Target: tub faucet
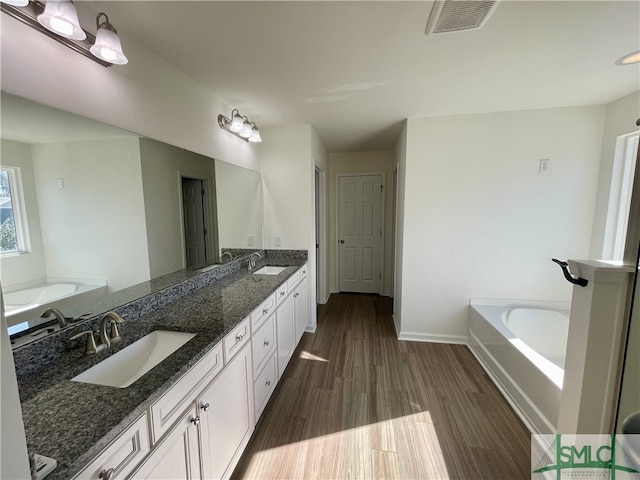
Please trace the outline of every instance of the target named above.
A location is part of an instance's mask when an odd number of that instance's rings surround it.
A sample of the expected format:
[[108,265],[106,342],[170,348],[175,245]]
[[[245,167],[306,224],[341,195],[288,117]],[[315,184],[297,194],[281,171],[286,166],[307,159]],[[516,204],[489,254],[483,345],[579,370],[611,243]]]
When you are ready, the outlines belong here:
[[57,319],[59,327],[63,328],[67,326],[72,322],[76,322],[80,320],[84,320],[90,317],[92,313],[85,313],[77,315],[73,317],[68,317],[63,314],[59,309],[54,307],[50,307],[45,310],[40,316],[42,318],[46,318],[50,315],[53,314],[56,319]]
[[248,268],[249,272],[250,272],[255,268],[257,260],[262,257],[260,253],[259,252],[255,252],[251,254],[249,261]]
[[57,320],[60,328],[63,328],[67,326],[67,318],[59,309],[52,307],[45,310],[40,316],[41,318],[45,318],[49,317],[52,313]]
[[228,250],[221,255],[221,260],[224,260],[224,257],[227,256],[229,257],[229,262],[233,261],[233,256]]
[[[117,327],[117,324],[121,324],[124,322],[124,318],[114,311],[109,311],[103,315],[100,325],[99,336],[101,345],[110,346],[111,344],[121,340]],[[111,325],[109,333],[107,333],[107,327]]]

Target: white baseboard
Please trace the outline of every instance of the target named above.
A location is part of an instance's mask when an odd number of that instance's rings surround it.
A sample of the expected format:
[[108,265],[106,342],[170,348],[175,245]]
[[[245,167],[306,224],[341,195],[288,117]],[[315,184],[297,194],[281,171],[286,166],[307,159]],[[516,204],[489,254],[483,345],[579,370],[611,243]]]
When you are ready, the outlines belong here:
[[[413,332],[401,332],[397,335],[399,340],[409,341],[426,342],[437,343],[460,344],[467,345],[467,337],[463,335],[450,335],[432,334],[428,334]],[[398,327],[396,323],[396,331]]]

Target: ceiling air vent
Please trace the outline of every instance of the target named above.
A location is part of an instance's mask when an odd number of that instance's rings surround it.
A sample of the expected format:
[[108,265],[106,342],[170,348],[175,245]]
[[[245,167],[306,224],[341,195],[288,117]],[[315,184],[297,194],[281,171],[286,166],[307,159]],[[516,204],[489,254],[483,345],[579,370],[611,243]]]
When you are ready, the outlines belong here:
[[497,4],[497,0],[437,0],[432,9],[427,25],[425,34],[452,32],[479,28],[485,23]]

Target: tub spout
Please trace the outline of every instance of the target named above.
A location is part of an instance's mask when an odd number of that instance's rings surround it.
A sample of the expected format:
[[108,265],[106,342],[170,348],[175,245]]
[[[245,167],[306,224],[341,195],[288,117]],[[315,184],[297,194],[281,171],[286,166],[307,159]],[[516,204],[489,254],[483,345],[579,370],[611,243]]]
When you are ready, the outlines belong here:
[[51,307],[45,310],[40,316],[41,318],[45,318],[52,314],[57,320],[60,328],[63,328],[67,326],[67,319],[63,313],[59,309]]
[[558,264],[561,268],[563,272],[564,276],[570,283],[584,287],[586,287],[589,281],[580,277],[575,277],[569,272],[568,267],[568,262],[557,260],[559,259],[552,259],[552,261]]

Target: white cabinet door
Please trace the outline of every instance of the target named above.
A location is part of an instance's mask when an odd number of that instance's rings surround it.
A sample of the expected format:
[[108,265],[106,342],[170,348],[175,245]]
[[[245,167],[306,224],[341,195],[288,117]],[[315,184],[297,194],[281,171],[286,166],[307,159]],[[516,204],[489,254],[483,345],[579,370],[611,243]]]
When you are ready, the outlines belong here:
[[202,453],[205,478],[210,479],[228,478],[231,474],[250,437],[254,427],[253,372],[251,353],[251,345],[247,344],[225,368],[215,381],[203,392],[198,401],[201,423]]
[[305,277],[296,288],[293,293],[295,317],[295,345],[297,345],[301,338],[305,330],[307,323],[307,279]]
[[[103,452],[77,475],[75,479],[95,480],[109,478],[113,480],[124,479],[133,470],[149,451],[150,447],[146,413],[124,432]],[[111,477],[107,476],[111,473]]]
[[277,354],[279,378],[285,369],[296,345],[295,338],[295,325],[294,300],[291,294],[278,305],[276,314],[277,332]]
[[157,445],[153,452],[130,478],[155,480],[176,479],[194,480],[203,478],[201,467],[198,429],[199,420],[196,413],[196,408],[194,404],[183,416],[175,426]]

